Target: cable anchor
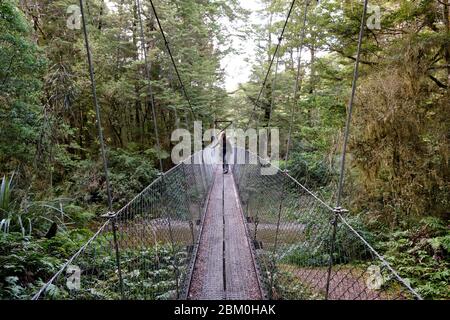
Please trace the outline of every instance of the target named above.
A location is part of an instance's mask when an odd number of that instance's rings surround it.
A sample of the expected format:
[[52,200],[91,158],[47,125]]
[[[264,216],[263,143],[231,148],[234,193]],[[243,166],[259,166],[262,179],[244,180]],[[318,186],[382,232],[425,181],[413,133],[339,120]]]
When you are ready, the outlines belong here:
[[100,216],[101,217],[107,219],[114,218],[117,214],[117,213],[112,211],[108,211],[108,212]]

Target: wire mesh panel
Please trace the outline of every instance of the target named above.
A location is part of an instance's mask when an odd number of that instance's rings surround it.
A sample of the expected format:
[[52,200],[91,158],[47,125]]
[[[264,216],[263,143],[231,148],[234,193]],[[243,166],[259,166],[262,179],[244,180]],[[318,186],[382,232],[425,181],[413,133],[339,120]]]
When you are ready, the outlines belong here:
[[193,259],[194,248],[198,241],[201,215],[212,181],[213,165],[204,162],[211,154],[206,151],[194,155],[162,175],[120,210],[107,216],[104,223],[87,243],[81,247],[41,289],[32,299],[176,299],[182,297],[186,288]]
[[[245,150],[245,164],[235,163],[232,168],[256,262],[260,273],[261,284],[270,299],[421,299],[416,293],[369,244],[355,226],[347,220],[345,211],[339,208],[332,208],[286,173],[277,168],[268,174],[265,169],[271,165]],[[189,284],[196,252],[199,244],[201,223],[208,194],[212,184],[216,156],[213,150],[207,149],[176,166],[157,179],[117,213],[109,215],[93,237],[74,254],[33,298],[40,299],[173,299],[186,297],[186,290]]]
[[401,278],[393,268],[370,245],[356,229],[358,226],[353,226],[340,214],[336,214],[336,230],[333,243],[332,265],[329,269],[328,299],[361,300],[395,300],[422,299],[407,282]]
[[270,164],[259,158],[255,165],[248,161],[251,156],[246,150],[246,164],[234,164],[233,169],[249,233],[256,253],[256,259],[261,271],[261,278],[269,298],[274,299],[405,299],[420,298],[415,292],[370,245],[343,217],[343,211],[330,207],[288,174],[276,168],[274,174],[265,174],[264,169]]

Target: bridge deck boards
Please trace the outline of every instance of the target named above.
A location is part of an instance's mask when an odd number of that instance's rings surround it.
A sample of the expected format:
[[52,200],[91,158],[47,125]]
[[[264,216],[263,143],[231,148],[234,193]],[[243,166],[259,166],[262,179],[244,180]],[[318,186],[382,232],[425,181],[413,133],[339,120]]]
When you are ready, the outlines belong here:
[[[251,252],[245,230],[245,224],[239,204],[235,187],[233,176],[229,174],[223,176],[221,170],[216,170],[215,179],[212,189],[204,221],[202,233],[195,264],[188,298],[193,300],[214,299],[230,300],[237,299],[261,299],[261,294]],[[223,194],[226,200],[223,201]]]

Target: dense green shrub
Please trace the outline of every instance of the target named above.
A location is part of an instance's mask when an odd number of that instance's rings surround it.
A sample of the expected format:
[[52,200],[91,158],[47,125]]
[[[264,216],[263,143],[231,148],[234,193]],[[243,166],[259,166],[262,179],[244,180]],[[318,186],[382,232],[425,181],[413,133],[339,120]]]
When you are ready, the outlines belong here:
[[[301,243],[295,244],[293,249],[290,254],[285,257],[285,261],[300,266],[324,266],[328,265],[330,257],[332,232],[331,221],[332,215],[314,216],[313,220],[300,222],[306,226],[304,232],[305,238]],[[333,261],[338,264],[358,263],[371,258],[370,252],[366,245],[359,240],[350,229],[343,224],[339,222],[334,244]],[[370,243],[374,237],[371,232],[367,229],[362,221],[361,216],[349,216],[345,218],[351,226]]]
[[31,28],[25,16],[18,8],[15,0],[0,1],[0,137],[0,172],[16,169],[18,165],[28,165],[32,163],[39,130],[40,97],[42,92],[42,77],[46,61],[42,52],[30,35]]
[[8,234],[4,233],[0,235],[0,299],[27,299],[40,288],[39,287],[55,273],[66,259],[72,254],[87,240],[91,233],[85,230],[76,230],[68,233],[60,234],[51,239],[37,239],[33,237],[25,237],[20,233],[13,232]]
[[290,159],[289,170],[291,175],[296,178],[299,182],[311,189],[314,190],[318,188],[323,187],[330,183],[332,178],[333,173],[332,172],[325,162],[318,159],[318,155],[314,153],[300,150],[297,150],[291,153]]
[[0,233],[20,232],[22,237],[29,236],[35,236],[40,237],[45,236],[53,222],[57,227],[56,234],[58,230],[65,231],[71,226],[75,225],[79,228],[84,227],[91,219],[94,215],[89,209],[85,209],[70,203],[71,199],[58,198],[53,200],[41,201],[31,201],[26,197],[22,198],[21,194],[17,192],[15,186],[17,182],[13,175],[10,177],[3,177],[0,186]]
[[[151,156],[147,156],[145,152],[134,152],[121,149],[111,150],[108,154],[109,170],[109,174],[112,191],[113,201],[117,209],[125,204],[152,182],[157,177],[158,171],[154,168]],[[102,165],[100,161],[94,162],[89,160],[85,160],[80,162],[68,184],[68,190],[63,191],[73,195],[76,201],[80,204],[100,205],[105,206],[107,202],[106,188]]]
[[385,236],[377,243],[377,247],[383,252],[386,258],[399,273],[403,277],[409,280],[411,284],[424,298],[431,299],[450,299],[450,233],[444,221],[430,217],[422,220],[418,226],[405,231],[397,231]]
[[[129,249],[121,252],[121,260],[124,297],[128,299],[172,299],[176,297],[176,285],[174,264],[177,265],[177,273],[180,282],[182,275],[186,272],[185,267],[186,261],[185,252],[181,251],[174,256],[170,245],[162,245],[157,247]],[[76,299],[80,300],[93,299],[118,299],[122,298],[116,262],[111,252],[94,249],[101,244],[94,242],[85,254],[80,255],[74,263],[82,269],[80,289],[68,290],[63,279],[59,279],[49,286],[43,297],[50,299]]]

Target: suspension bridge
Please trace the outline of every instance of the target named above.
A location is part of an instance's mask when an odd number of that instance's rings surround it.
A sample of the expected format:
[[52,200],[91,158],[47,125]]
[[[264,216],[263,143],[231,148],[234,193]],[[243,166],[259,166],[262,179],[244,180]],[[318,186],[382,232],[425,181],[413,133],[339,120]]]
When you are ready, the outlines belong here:
[[[160,158],[161,175],[119,211],[113,212],[109,180],[107,182],[109,211],[97,231],[42,287],[32,299],[188,299],[192,300],[211,299],[231,300],[236,299],[327,299],[340,300],[422,299],[417,293],[370,244],[347,219],[350,215],[341,205],[346,148],[358,73],[358,65],[367,7],[365,0],[343,148],[337,203],[331,206],[283,170],[245,149],[233,148],[233,156],[243,155],[244,163],[232,162],[230,173],[224,174],[220,162],[217,148],[206,147],[164,173]],[[99,134],[106,178],[108,174],[106,150],[103,141],[100,113],[96,95],[94,73],[83,9],[83,0],[80,1],[81,12]],[[290,15],[296,6],[293,0],[274,54],[257,100],[260,99],[275,60],[278,67],[278,51]],[[154,3],[149,1],[185,97],[192,108],[158,17]],[[150,78],[141,17],[141,4],[137,1],[146,75]],[[294,95],[296,100],[301,84],[300,56]],[[308,5],[311,1],[305,1],[301,39],[303,44]],[[288,162],[292,127],[291,120],[285,161]],[[264,175],[262,169],[271,166],[276,174]],[[155,136],[159,147],[159,136],[155,122]],[[155,107],[150,97],[153,116],[155,121]],[[153,90],[149,81],[149,96]]]

